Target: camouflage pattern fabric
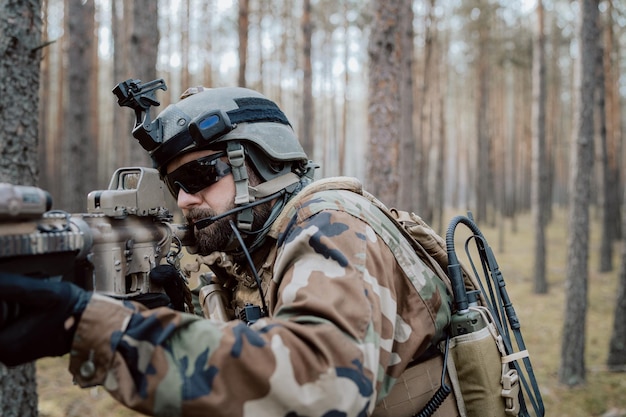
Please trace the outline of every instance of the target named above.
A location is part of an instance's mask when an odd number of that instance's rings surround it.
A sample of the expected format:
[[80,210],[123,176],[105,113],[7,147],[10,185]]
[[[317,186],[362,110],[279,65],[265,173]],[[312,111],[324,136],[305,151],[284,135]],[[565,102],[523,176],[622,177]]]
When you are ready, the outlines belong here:
[[305,193],[287,208],[266,244],[278,246],[268,293],[270,316],[248,326],[239,320],[222,323],[164,308],[148,310],[134,303],[124,303],[95,295],[80,320],[71,352],[70,369],[80,386],[102,385],[119,401],[143,413],[159,416],[368,416],[387,393],[408,364],[441,338],[449,320],[451,299],[444,284],[420,260],[386,216],[361,194],[346,190],[323,190]]

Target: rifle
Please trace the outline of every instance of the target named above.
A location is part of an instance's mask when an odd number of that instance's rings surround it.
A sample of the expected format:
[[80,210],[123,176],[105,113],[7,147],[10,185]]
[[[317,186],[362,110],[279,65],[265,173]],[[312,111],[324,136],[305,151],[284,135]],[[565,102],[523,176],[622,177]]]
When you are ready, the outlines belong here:
[[0,271],[40,278],[60,279],[73,282],[85,289],[124,299],[143,294],[165,292],[161,285],[150,280],[149,272],[164,261],[176,266],[182,256],[182,246],[194,245],[193,234],[186,224],[174,224],[165,203],[164,187],[157,170],[150,168],[132,167],[116,169],[107,190],[92,191],[88,196],[87,213],[72,214],[58,210],[51,210],[52,200],[48,192],[39,188],[0,183]]

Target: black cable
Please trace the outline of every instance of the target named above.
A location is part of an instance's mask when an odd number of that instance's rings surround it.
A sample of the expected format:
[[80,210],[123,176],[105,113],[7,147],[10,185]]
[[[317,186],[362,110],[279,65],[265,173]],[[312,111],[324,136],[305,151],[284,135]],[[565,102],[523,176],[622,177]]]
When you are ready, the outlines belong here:
[[263,198],[247,204],[234,208],[216,216],[204,218],[199,220],[195,222],[193,226],[198,230],[200,230],[209,226],[214,223],[214,222],[223,218],[247,209],[270,201],[278,197],[286,192],[285,189],[281,189],[281,190],[277,192]]
[[[446,245],[449,261],[449,272],[453,287],[455,298],[458,293],[466,296],[454,305],[458,308],[463,307],[467,308],[467,298],[464,287],[462,290],[454,290],[455,285],[464,285],[462,280],[461,269],[454,247],[454,232],[457,225],[462,223],[472,231],[477,242],[477,246],[483,269],[483,273],[491,294],[491,303],[488,307],[494,317],[494,324],[502,337],[507,354],[513,354],[512,340],[509,333],[509,327],[512,329],[518,349],[523,352],[526,348],[520,329],[519,321],[505,288],[505,283],[494,256],[484,236],[474,221],[467,217],[457,216],[450,222],[446,236]],[[529,358],[522,358],[526,374],[521,371],[521,367],[515,360],[511,363],[517,371],[522,387],[519,394],[520,406],[520,417],[528,415],[523,393],[526,392],[535,412],[538,417],[544,416],[545,411],[541,394]],[[486,296],[482,283],[467,249],[466,243],[466,250],[482,292]],[[527,375],[530,382],[531,388],[526,379]]]
[[256,268],[253,262],[250,254],[237,227],[233,221],[229,220],[230,226],[239,242],[243,252],[249,265],[258,287],[262,305],[262,316],[268,316],[268,311],[264,296],[260,278],[258,275]]
[[452,391],[451,387],[446,384],[445,379],[445,375],[446,375],[450,336],[448,335],[446,339],[443,364],[440,387],[421,410],[412,417],[431,417],[442,404],[451,392]]

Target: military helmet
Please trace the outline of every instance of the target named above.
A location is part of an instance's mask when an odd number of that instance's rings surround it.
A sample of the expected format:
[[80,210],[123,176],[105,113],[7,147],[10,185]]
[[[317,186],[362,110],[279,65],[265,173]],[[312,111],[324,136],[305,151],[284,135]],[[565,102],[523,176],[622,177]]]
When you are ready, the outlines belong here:
[[195,87],[186,91],[178,103],[170,105],[157,116],[153,123],[160,130],[161,144],[149,152],[156,166],[163,175],[168,163],[182,154],[203,149],[225,149],[228,142],[237,141],[243,144],[256,169],[265,182],[285,170],[285,165],[291,167],[290,162],[301,162],[303,166],[308,159],[287,118],[275,103],[256,91],[239,87],[207,88]]

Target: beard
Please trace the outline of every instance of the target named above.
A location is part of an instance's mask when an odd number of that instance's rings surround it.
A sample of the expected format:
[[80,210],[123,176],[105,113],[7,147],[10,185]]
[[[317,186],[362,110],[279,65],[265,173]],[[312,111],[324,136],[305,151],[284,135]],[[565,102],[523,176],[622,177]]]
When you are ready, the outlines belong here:
[[[228,246],[233,232],[228,221],[232,220],[235,221],[235,213],[233,215],[220,219],[206,227],[199,230],[194,227],[194,234],[196,241],[197,250],[199,254],[205,256],[217,250],[222,250]],[[204,208],[191,208],[186,216],[188,224],[193,225],[198,220],[213,217],[219,214],[215,210]]]
[[[206,227],[199,230],[194,228],[197,250],[200,255],[206,256],[216,251],[228,251],[233,250],[232,245],[237,240],[230,225],[230,220],[236,224],[237,212],[218,220]],[[247,245],[257,235],[253,231],[258,231],[268,219],[271,212],[271,202],[252,207],[253,212],[252,233],[247,233],[252,237],[248,238],[245,233],[241,233]],[[219,215],[216,211],[210,208],[193,208],[188,211],[186,217],[188,224],[192,225],[197,221],[201,219],[213,217]],[[239,248],[239,244],[235,244],[235,248]],[[227,208],[227,210],[234,208],[234,206]]]

